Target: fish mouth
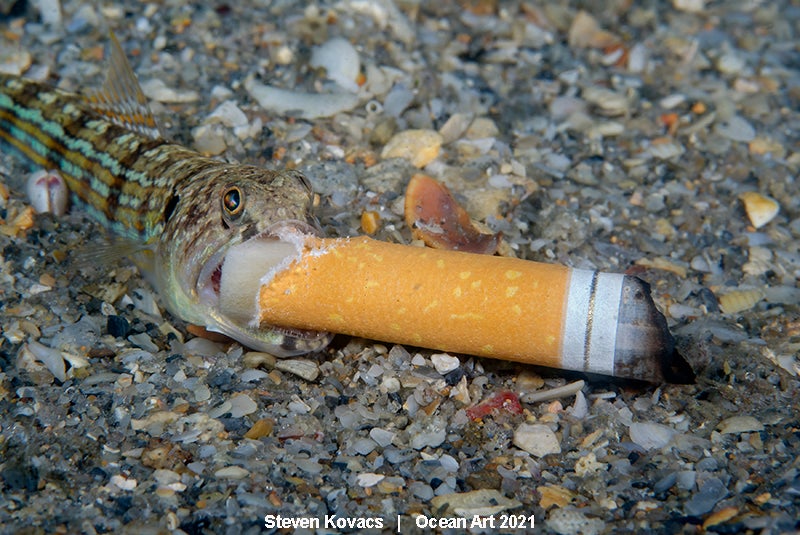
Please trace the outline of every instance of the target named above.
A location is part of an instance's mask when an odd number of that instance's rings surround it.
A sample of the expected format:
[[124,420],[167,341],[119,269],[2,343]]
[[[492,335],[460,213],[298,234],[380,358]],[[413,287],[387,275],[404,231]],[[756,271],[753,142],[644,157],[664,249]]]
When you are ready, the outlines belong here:
[[209,312],[210,319],[206,328],[226,335],[253,349],[269,352],[278,357],[297,355],[320,349],[326,345],[332,337],[329,333],[272,326],[258,325],[258,301],[262,278],[266,275],[282,270],[298,257],[301,252],[301,236],[319,235],[319,230],[310,224],[300,221],[283,221],[272,226],[265,231],[238,244],[221,249],[212,255],[200,271],[197,283],[197,290],[200,301]]

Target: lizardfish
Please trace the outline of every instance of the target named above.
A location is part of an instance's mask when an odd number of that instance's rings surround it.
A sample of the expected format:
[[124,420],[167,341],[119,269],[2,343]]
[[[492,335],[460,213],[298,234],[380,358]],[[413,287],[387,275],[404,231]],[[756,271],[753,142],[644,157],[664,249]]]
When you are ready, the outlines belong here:
[[[110,231],[116,249],[124,249],[151,281],[167,308],[181,319],[227,335],[246,346],[280,356],[298,355],[324,347],[332,337],[328,333],[309,332],[253,325],[243,316],[222,312],[220,305],[220,278],[228,249],[249,240],[267,240],[288,228],[314,233],[318,227],[310,212],[313,195],[308,180],[297,171],[271,171],[252,166],[221,162],[164,139],[148,106],[147,101],[117,39],[111,35],[109,70],[103,87],[84,96],[69,93],[21,78],[0,75],[0,138],[41,168],[58,170],[66,182],[73,206],[84,210]],[[253,302],[242,305],[246,309],[253,308],[258,295],[252,295]]]

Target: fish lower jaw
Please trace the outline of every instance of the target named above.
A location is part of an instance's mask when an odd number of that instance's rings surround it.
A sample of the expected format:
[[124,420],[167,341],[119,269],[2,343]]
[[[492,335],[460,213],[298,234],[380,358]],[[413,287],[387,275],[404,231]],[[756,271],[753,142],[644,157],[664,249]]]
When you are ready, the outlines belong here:
[[200,272],[196,288],[200,303],[210,314],[205,328],[222,333],[253,349],[269,352],[279,357],[298,355],[323,348],[331,339],[331,335],[314,331],[304,331],[273,326],[258,326],[258,303],[261,285],[276,273],[286,268],[301,255],[303,238],[309,233],[316,233],[309,225],[299,222],[285,222],[272,228],[266,232],[214,254]]
[[244,346],[252,350],[268,353],[279,358],[286,358],[304,354],[323,349],[329,344],[334,335],[330,333],[318,331],[310,331],[269,326],[263,326],[256,328],[227,324],[224,318],[220,321],[212,321],[206,326],[207,330],[223,334],[235,340]]

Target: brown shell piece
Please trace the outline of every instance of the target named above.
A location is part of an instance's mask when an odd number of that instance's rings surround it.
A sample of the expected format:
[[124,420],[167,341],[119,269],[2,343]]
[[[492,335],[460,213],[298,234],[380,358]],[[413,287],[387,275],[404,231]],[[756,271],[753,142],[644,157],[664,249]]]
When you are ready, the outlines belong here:
[[428,247],[491,255],[496,253],[502,234],[482,234],[473,224],[467,212],[456,201],[445,185],[426,175],[416,174],[411,179],[406,190],[404,211],[406,221],[415,239],[421,239]]

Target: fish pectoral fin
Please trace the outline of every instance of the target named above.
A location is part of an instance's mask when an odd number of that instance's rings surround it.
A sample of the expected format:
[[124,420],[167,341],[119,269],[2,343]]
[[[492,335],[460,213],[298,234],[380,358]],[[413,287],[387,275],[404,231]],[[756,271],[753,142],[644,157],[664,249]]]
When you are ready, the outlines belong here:
[[98,245],[93,244],[91,249],[81,249],[76,252],[76,265],[80,268],[95,266],[105,266],[118,264],[123,259],[129,259],[144,271],[148,271],[151,267],[153,254],[152,247],[132,239],[128,239],[121,237],[113,237],[109,242]]
[[152,139],[164,139],[163,134],[149,106],[148,102],[116,36],[110,31],[110,57],[105,81],[102,87],[87,94],[86,99],[93,110],[109,119],[116,124]]

